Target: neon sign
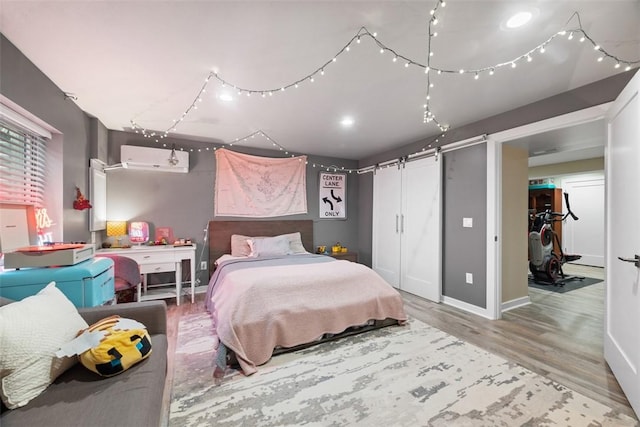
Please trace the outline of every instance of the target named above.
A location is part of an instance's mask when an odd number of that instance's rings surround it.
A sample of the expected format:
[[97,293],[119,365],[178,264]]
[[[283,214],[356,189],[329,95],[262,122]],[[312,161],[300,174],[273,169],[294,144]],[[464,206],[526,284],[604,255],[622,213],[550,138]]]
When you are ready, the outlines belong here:
[[46,229],[52,226],[53,222],[48,215],[46,208],[38,208],[35,213],[36,221],[36,226],[38,238],[38,245],[42,245],[47,242],[53,242],[53,233],[50,231],[46,231]]

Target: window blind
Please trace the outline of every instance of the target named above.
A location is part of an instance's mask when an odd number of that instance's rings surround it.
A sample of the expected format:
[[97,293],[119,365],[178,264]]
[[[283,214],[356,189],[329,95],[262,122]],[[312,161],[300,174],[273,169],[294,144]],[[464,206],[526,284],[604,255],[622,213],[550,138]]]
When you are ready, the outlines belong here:
[[0,201],[5,202],[34,205],[36,207],[43,207],[45,191],[46,167],[46,145],[47,139],[27,128],[9,119],[5,116],[0,116]]

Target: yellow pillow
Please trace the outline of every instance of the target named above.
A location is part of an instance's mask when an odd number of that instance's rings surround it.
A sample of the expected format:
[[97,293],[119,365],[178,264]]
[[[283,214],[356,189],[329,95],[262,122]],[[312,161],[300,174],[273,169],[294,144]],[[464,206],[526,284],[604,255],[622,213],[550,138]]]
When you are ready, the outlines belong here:
[[82,364],[88,369],[102,376],[109,377],[123,372],[132,366],[148,357],[152,353],[151,340],[145,327],[138,322],[127,319],[122,319],[116,315],[104,319],[90,326],[86,332],[92,333],[97,332],[105,334],[97,345],[81,353],[79,357]]

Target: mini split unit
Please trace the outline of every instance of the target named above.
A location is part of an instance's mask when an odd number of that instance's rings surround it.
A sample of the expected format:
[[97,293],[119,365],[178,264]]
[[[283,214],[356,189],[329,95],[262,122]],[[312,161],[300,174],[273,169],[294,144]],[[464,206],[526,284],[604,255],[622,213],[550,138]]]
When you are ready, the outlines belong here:
[[126,169],[135,170],[157,171],[162,172],[189,173],[189,153],[182,151],[144,147],[139,146],[121,145],[121,162],[119,166]]

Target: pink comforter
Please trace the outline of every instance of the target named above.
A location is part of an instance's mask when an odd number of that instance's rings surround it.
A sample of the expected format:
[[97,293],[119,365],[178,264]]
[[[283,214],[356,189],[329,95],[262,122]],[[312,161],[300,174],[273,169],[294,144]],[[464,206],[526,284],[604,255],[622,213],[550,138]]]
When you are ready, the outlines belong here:
[[248,375],[256,372],[256,366],[266,363],[277,346],[290,347],[314,341],[326,333],[339,333],[351,326],[364,324],[371,319],[380,320],[390,318],[403,322],[407,319],[400,294],[371,269],[363,265],[343,260],[315,264],[255,267],[234,271],[226,275],[213,289],[209,305],[219,340],[235,353],[243,372]]

